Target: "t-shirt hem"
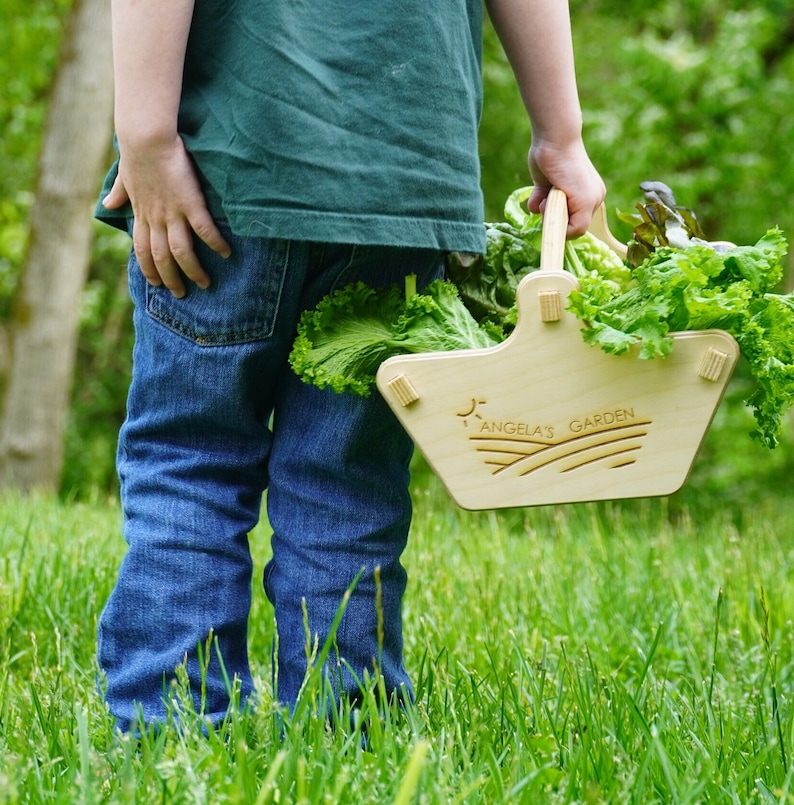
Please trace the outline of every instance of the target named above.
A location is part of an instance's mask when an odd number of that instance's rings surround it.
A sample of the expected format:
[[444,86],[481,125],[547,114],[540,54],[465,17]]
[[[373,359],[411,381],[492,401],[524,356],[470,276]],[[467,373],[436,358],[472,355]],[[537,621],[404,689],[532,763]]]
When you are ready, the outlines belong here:
[[484,224],[445,220],[428,217],[401,217],[367,214],[354,215],[321,211],[268,210],[264,215],[260,210],[255,214],[226,207],[225,216],[234,232],[244,236],[333,243],[346,243],[364,245],[400,246],[416,248],[433,248],[443,251],[485,252],[486,240]]
[[[441,251],[484,253],[486,245],[485,226],[481,224],[426,218],[396,217],[376,215],[349,215],[319,211],[270,210],[265,216],[260,212],[254,215],[242,210],[234,210],[228,208],[220,213],[213,211],[216,218],[228,221],[232,231],[241,236],[288,240],[437,249]],[[123,230],[128,230],[128,223],[131,217],[131,209],[108,210],[99,202],[95,210],[95,218]]]

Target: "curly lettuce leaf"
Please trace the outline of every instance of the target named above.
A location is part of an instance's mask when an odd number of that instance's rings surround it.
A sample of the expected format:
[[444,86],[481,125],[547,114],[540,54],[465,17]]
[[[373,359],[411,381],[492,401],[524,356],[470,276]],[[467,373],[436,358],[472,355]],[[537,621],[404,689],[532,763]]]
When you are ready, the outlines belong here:
[[458,296],[454,284],[436,279],[425,291],[406,300],[401,288],[375,289],[361,282],[352,284],[324,298],[315,309],[302,314],[290,358],[291,367],[305,382],[340,393],[347,392],[368,397],[375,383],[375,377],[380,364],[390,357],[401,354],[489,347],[499,342],[500,338],[492,331],[479,327]]
[[573,274],[580,280],[585,277],[594,275],[611,284],[615,291],[623,289],[630,285],[632,281],[631,270],[613,250],[599,239],[590,233],[585,233],[584,236],[566,241],[563,268]]
[[706,245],[695,244],[683,249],[661,247],[652,252],[632,273],[631,281],[620,293],[614,293],[614,283],[594,273],[579,280],[579,288],[570,294],[568,309],[584,322],[583,337],[587,343],[598,346],[608,353],[622,354],[638,343],[640,358],[664,357],[672,347],[671,331],[722,329],[735,337],[757,386],[746,402],[752,409],[758,426],[752,435],[771,448],[777,445],[783,414],[794,402],[794,302],[790,295],[776,295],[766,291],[780,282],[787,243],[778,229],[772,229],[753,246],[741,246],[721,253]]
[[361,396],[368,396],[375,379],[375,372],[382,361],[394,354],[394,326],[404,307],[403,295],[398,287],[379,291],[360,282],[345,287],[324,298],[314,310],[304,312],[298,326],[298,331],[289,360],[293,369],[305,382],[340,393],[346,390]]
[[757,386],[745,402],[752,410],[758,427],[751,435],[772,449],[778,444],[783,415],[794,403],[794,295],[765,294],[763,299],[754,299],[751,305],[752,314],[748,323],[736,336],[743,356],[747,361]]
[[754,246],[738,246],[724,253],[724,267],[727,275],[724,281],[731,281],[741,279],[746,280],[750,285],[754,294],[764,294],[774,290],[783,279],[783,258],[787,252],[788,244],[781,230],[776,228],[768,231]]
[[395,325],[394,332],[403,352],[414,353],[484,348],[492,346],[501,340],[494,337],[492,330],[482,328],[471,315],[459,296],[455,284],[442,280],[436,280],[429,285],[424,293],[412,296],[404,302],[404,308]]

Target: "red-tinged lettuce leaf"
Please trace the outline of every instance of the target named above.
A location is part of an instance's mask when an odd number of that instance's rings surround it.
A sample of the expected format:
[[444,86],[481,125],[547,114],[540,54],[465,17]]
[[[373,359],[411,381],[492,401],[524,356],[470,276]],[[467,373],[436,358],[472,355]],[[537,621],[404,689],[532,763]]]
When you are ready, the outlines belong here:
[[643,263],[657,249],[668,247],[686,248],[706,241],[696,216],[692,210],[677,204],[672,190],[662,182],[654,181],[647,181],[639,184],[645,195],[645,205],[637,204],[638,215],[620,213],[620,218],[634,226],[632,238],[628,246],[627,262],[636,267]]

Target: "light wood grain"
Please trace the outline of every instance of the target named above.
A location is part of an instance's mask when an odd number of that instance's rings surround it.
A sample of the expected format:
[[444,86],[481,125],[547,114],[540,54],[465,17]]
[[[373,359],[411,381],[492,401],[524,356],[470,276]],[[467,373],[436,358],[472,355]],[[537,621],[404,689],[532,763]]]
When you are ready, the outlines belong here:
[[621,259],[625,259],[628,253],[628,249],[627,245],[618,240],[613,234],[609,228],[606,208],[603,203],[596,211],[590,224],[589,231],[618,254]]
[[[635,352],[617,357],[583,343],[580,321],[564,309],[559,320],[544,320],[544,298],[556,291],[566,307],[568,294],[576,285],[575,278],[546,261],[542,270],[525,277],[518,289],[519,320],[516,329],[507,341],[490,349],[429,353],[391,358],[381,366],[377,376],[378,389],[461,508],[488,509],[671,494],[683,485],[739,357],[738,345],[730,335],[718,330],[675,333],[673,353],[664,359],[640,360]],[[544,242],[543,251],[561,256],[559,230]]]

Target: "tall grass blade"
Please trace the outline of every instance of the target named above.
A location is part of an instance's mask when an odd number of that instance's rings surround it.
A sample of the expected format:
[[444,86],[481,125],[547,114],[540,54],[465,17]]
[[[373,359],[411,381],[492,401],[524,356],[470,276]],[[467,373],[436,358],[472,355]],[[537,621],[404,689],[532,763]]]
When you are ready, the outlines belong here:
[[416,743],[412,752],[403,778],[396,796],[392,805],[409,805],[417,789],[419,782],[421,773],[424,767],[427,755],[429,751],[430,745],[428,741],[423,740]]

